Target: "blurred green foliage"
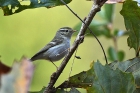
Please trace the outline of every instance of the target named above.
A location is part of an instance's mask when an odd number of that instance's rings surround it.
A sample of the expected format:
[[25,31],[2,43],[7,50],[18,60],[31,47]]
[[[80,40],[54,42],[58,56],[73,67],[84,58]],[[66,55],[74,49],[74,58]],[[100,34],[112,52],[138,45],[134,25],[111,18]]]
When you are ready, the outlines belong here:
[[[80,28],[80,24],[78,19],[64,6],[59,6],[61,7],[47,9],[45,8],[41,8],[29,10],[24,11],[14,15],[5,17],[4,18],[3,13],[0,9],[0,37],[3,39],[0,39],[0,53],[1,57],[0,59],[6,64],[11,66],[14,59],[18,59],[18,61],[21,57],[21,56],[25,55],[30,58],[30,57],[45,45],[51,40],[55,33],[60,27],[67,26],[73,27],[79,23]],[[91,27],[97,36],[106,36],[104,37],[99,37],[103,45],[106,50],[106,52],[108,51],[110,46],[111,46],[118,51],[122,51],[121,50],[125,51],[125,59],[131,58],[134,54],[132,50],[130,51],[127,47],[126,38],[125,34],[126,36],[123,20],[119,13],[119,12],[121,8],[122,4],[117,4],[115,5],[105,5],[101,12],[97,15],[91,24],[90,28]],[[97,42],[93,37],[86,37],[84,43],[80,45],[79,49],[78,50],[77,55],[81,57],[81,61],[76,59],[74,64],[73,69],[72,75],[76,74],[84,69],[85,70],[89,68],[89,65],[92,60],[95,60],[100,59],[102,63],[105,63],[104,58],[98,43]],[[31,89],[33,91],[37,91],[39,90],[49,82],[50,75],[56,70],[54,66],[50,63],[45,61],[38,61],[33,63],[37,66],[35,66],[34,79],[33,77]],[[73,0],[69,5],[80,17],[84,19],[87,15],[90,10],[92,3],[93,2],[88,2],[84,0]],[[62,75],[56,84],[56,87],[61,82],[66,79],[68,78],[73,58],[72,57],[68,65]],[[115,48],[113,47],[115,46],[114,42],[117,38],[117,45],[121,45],[119,47]],[[86,6],[84,7],[76,7],[79,3],[80,1],[80,6]],[[112,57],[111,62],[112,60],[116,60],[116,57]],[[61,61],[60,61],[55,64],[59,65]],[[118,52],[112,52],[117,54],[118,56]],[[79,28],[76,28],[77,26],[75,28],[77,31]],[[73,37],[72,41],[76,38],[74,37]],[[111,59],[111,57],[108,53],[108,57],[110,57]],[[120,59],[123,61],[124,57]],[[28,5],[28,2],[24,3]],[[79,64],[81,64],[80,67],[79,69]],[[109,9],[109,11],[107,10],[105,9]],[[120,37],[123,36],[125,37]],[[88,56],[86,55],[89,54]]]
[[[116,28],[115,29],[113,28],[114,22],[113,18],[114,19],[115,8],[115,4],[105,4],[101,11],[98,14],[98,16],[102,17],[100,18],[102,19],[98,20],[93,19],[92,22],[89,27],[90,27],[95,34],[97,36],[101,36],[101,35],[105,37],[107,38],[105,39],[109,39],[113,40],[114,44],[114,47],[110,46],[108,47],[107,52],[108,59],[111,61],[117,60],[120,61],[124,60],[125,54],[123,50],[118,50],[118,46],[120,46],[116,43],[118,42],[118,38],[124,36],[124,35],[128,35],[128,31],[124,31],[120,29]],[[75,30],[76,29],[80,30],[80,27],[82,23],[81,22],[79,23],[75,26]],[[93,35],[89,33],[91,32],[87,30],[86,32],[88,33],[85,33],[89,36],[91,36]]]

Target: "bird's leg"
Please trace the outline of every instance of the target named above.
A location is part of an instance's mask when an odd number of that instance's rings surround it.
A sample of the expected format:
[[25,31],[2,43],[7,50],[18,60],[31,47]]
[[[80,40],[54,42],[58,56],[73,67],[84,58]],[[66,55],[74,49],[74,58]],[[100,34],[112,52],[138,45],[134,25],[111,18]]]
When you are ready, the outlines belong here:
[[54,64],[54,62],[50,60],[56,68],[58,71],[58,67]]
[[[56,56],[57,56],[63,53],[68,50],[69,52],[70,50],[70,48],[69,48],[65,50],[59,54],[56,54]],[[54,64],[54,62],[50,60],[54,65],[58,71],[58,67]]]

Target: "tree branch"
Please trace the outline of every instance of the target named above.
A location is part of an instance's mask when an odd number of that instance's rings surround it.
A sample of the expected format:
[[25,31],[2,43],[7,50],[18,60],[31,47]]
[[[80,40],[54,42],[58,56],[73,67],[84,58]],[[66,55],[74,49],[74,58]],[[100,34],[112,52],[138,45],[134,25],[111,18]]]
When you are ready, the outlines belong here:
[[52,74],[50,81],[44,92],[45,93],[55,93],[56,89],[53,87],[55,83],[64,69],[71,57],[75,51],[78,47],[81,42],[82,40],[83,42],[84,36],[84,35],[88,26],[89,26],[93,18],[98,11],[100,11],[100,7],[107,1],[105,0],[101,1],[100,0],[100,4],[98,3],[99,1],[94,3],[89,14],[85,21],[85,24],[82,24],[81,28],[77,36],[77,37],[72,46],[70,49],[70,50],[62,62],[60,66],[57,71]]
[[[90,32],[95,38],[101,47],[102,50],[106,61],[106,64],[108,64],[107,57],[104,49],[101,43],[97,37],[89,27],[87,24],[86,26],[86,24],[74,11],[62,0],[60,1],[64,4],[65,4],[66,7],[79,19],[87,28]],[[100,0],[99,1],[95,1],[96,4],[99,5],[96,3],[101,3],[100,5],[104,4],[103,3],[102,4]],[[107,0],[103,1],[105,2]]]

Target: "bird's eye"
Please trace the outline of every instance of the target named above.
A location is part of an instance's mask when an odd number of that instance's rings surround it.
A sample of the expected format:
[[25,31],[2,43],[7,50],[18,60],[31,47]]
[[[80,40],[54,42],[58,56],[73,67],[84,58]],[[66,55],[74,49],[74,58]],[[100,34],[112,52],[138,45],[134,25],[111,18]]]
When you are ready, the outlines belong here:
[[65,30],[65,32],[68,32],[70,30]]

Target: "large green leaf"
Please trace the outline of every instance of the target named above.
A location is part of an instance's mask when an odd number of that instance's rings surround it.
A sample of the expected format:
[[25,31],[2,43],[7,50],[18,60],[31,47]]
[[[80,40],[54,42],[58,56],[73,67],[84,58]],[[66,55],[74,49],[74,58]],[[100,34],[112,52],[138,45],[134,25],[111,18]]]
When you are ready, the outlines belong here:
[[63,82],[60,86],[57,87],[60,88],[69,88],[73,87],[80,88],[86,88],[90,86],[91,86],[95,76],[94,77],[94,73],[92,69],[94,68],[89,69],[91,70],[85,71],[84,71],[71,77],[70,77],[69,81],[67,81]]
[[87,91],[87,93],[133,93],[135,90],[135,84],[134,79],[132,73],[127,73],[120,71],[122,70],[116,69],[114,70],[110,68],[111,64],[110,66],[106,65],[104,66],[99,63],[99,62],[95,62],[97,63],[92,64],[91,69],[87,70],[89,71],[79,73],[79,74],[72,76],[69,81],[66,81],[59,86],[59,88],[75,87],[78,88],[85,88]]
[[130,73],[125,73],[119,70],[120,69],[112,70],[107,64],[106,66],[102,66],[98,61],[94,66],[95,76],[96,74],[95,81],[93,83],[92,87],[90,88],[91,92],[88,93],[91,93],[93,91],[95,93],[133,93],[135,89],[135,85],[133,75]]
[[136,82],[137,86],[140,86],[140,58],[138,57],[131,59],[124,62],[114,62],[110,64],[110,67],[113,69],[117,69],[118,68],[124,72],[132,72],[133,75],[135,79],[135,84]]
[[111,68],[113,69],[117,69],[118,68],[124,72],[132,72],[133,75],[135,79],[135,83],[137,87],[137,88],[134,93],[140,93],[140,58],[138,57],[131,59],[124,62],[112,62],[110,65]]
[[138,6],[136,1],[128,0],[127,0],[123,3],[123,7],[120,13],[121,13],[121,14],[124,18],[125,26],[127,30],[128,32],[129,30],[129,36],[127,40],[128,45],[130,48],[134,48],[136,52],[136,55],[139,51],[140,45],[140,8]]
[[[30,5],[25,5],[21,3],[26,1],[22,0],[24,1],[20,2],[17,0],[0,0],[0,7],[2,7],[3,12],[4,10],[4,15],[11,15],[15,13],[18,13],[26,9],[31,9],[35,8],[42,7],[50,8],[56,6],[63,5],[60,0],[30,0]],[[69,3],[73,0],[63,0],[67,5]],[[11,5],[11,7],[8,7],[8,5]],[[16,6],[16,10],[15,8]],[[14,13],[13,11],[14,9]]]

